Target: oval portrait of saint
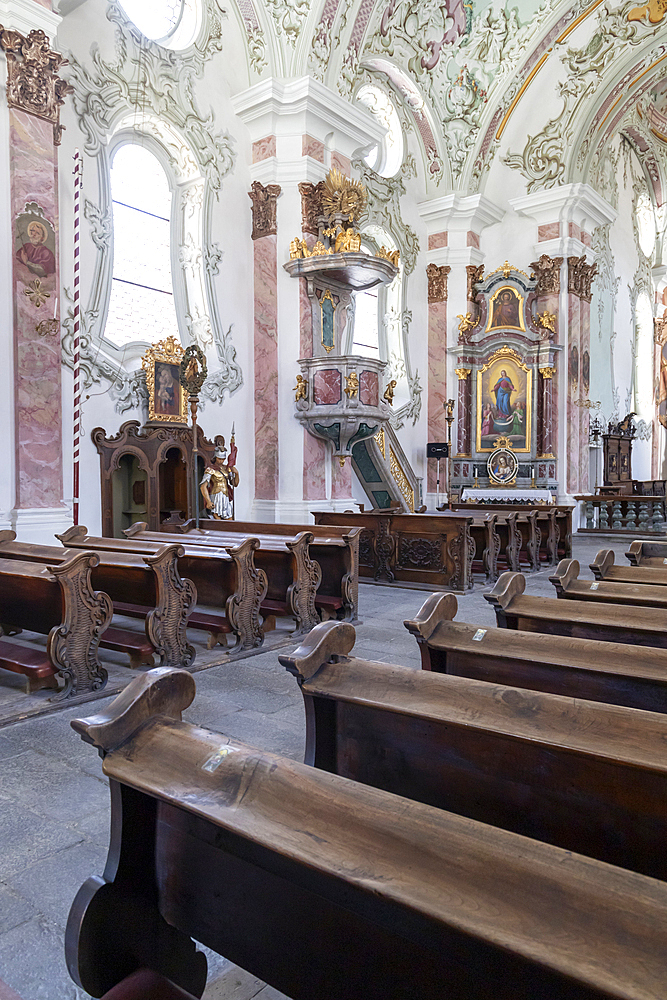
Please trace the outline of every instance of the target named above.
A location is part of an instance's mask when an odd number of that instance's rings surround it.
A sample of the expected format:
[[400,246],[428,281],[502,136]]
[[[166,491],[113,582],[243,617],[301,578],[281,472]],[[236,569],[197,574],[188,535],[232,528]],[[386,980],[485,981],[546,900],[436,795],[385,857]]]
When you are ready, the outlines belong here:
[[487,468],[489,476],[490,482],[500,485],[508,485],[515,480],[518,472],[518,460],[515,454],[506,448],[497,448],[492,452],[487,461]]

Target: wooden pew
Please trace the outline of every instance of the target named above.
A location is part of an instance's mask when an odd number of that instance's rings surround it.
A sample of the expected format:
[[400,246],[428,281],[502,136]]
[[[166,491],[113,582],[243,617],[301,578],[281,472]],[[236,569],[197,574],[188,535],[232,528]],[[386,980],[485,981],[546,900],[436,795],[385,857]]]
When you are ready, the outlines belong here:
[[554,574],[549,578],[555,588],[558,597],[570,600],[622,605],[629,610],[633,608],[653,608],[667,610],[667,587],[663,586],[631,584],[614,582],[582,580],[578,579],[580,568],[578,560],[561,560]]
[[[268,583],[265,572],[254,565],[254,552],[260,547],[257,538],[247,538],[238,546],[206,550],[201,546],[193,546],[184,541],[179,543],[185,552],[178,560],[179,573],[194,584],[198,601],[203,606],[222,610],[224,614],[205,612],[197,609],[189,616],[188,625],[208,631],[211,635],[210,648],[219,641],[226,645],[226,634],[233,633],[236,638],[235,650],[255,648],[263,644],[264,638],[259,609],[266,594]],[[66,547],[155,556],[164,547],[159,543],[129,539],[120,539],[90,536],[84,526],[74,526],[58,537]],[[143,615],[145,609],[126,604],[123,613]]]
[[478,626],[453,620],[458,607],[455,595],[437,593],[429,597],[413,620],[406,620],[404,624],[418,642],[424,670],[457,675],[484,681],[667,714],[667,651],[639,646]]
[[100,638],[108,627],[112,616],[112,604],[107,594],[94,591],[90,574],[98,564],[100,558],[93,552],[76,552],[58,565],[0,558],[0,619],[3,635],[25,630],[48,635],[46,653],[26,648],[7,639],[0,640],[0,667],[27,676],[29,692],[44,687],[57,687],[57,676],[64,680],[64,687],[56,698],[60,699],[99,690],[105,686],[108,676],[98,657]]
[[473,517],[470,526],[470,534],[475,547],[473,559],[471,566],[472,572],[484,572],[486,582],[495,582],[498,576],[498,570],[497,566],[501,543],[500,535],[496,529],[496,524],[498,517],[497,513],[489,513]]
[[498,504],[491,505],[460,502],[451,502],[446,509],[469,512],[495,511],[502,524],[502,519],[512,513],[516,515],[514,522],[518,536],[511,539],[506,555],[506,564],[508,568],[519,571],[523,563],[531,571],[539,570],[541,561],[548,562],[557,545],[556,510],[552,508],[527,507],[522,505],[509,505],[505,507]]
[[[356,527],[327,526],[274,523],[260,523],[229,520],[221,521],[207,519],[202,521],[200,530],[208,532],[232,532],[247,535],[261,534],[294,539],[299,532],[308,531],[314,536],[310,546],[310,555],[320,566],[322,573],[322,581],[316,593],[316,606],[323,618],[333,618],[353,622],[358,621],[359,539],[363,529]],[[188,534],[196,529],[195,520],[170,528],[173,532]]]
[[644,568],[662,568],[667,567],[667,542],[649,541],[636,540],[630,543],[629,549],[625,554],[631,565]]
[[537,510],[537,526],[540,531],[539,561],[556,566],[559,558],[569,558],[572,554],[572,513],[574,508],[570,505],[512,504],[480,503],[464,502],[450,502],[449,509],[464,511],[476,510],[505,511],[512,510],[519,513]]
[[[131,668],[154,665],[153,653],[159,655],[161,666],[186,667],[194,663],[195,649],[187,641],[186,629],[188,618],[196,601],[196,591],[191,581],[181,579],[177,566],[178,557],[182,554],[182,547],[172,542],[161,546],[155,554],[148,557],[127,552],[98,552],[99,562],[92,571],[92,583],[94,587],[107,593],[112,600],[116,614],[127,615],[128,602],[142,608],[145,622],[145,639],[130,630],[112,626],[107,630],[100,644],[104,647],[129,654]],[[0,558],[60,564],[72,557],[72,548],[16,542],[14,531],[0,532]]]
[[[259,610],[266,620],[270,616],[295,618],[296,623],[295,635],[304,634],[320,621],[315,604],[316,593],[321,581],[321,567],[310,558],[309,547],[313,537],[311,532],[299,532],[293,539],[284,540],[272,535],[257,535],[260,545],[255,554],[255,564],[266,573],[268,584],[267,594]],[[238,533],[200,530],[195,529],[187,533],[188,544],[219,548],[223,543],[232,547],[239,539]],[[137,522],[124,532],[127,538],[166,543],[175,537],[172,533],[150,532],[145,522]]]
[[446,587],[456,591],[466,591],[473,586],[471,567],[475,546],[470,534],[471,515],[461,513],[431,514],[394,513],[383,510],[373,510],[360,512],[344,512],[320,511],[312,513],[317,525],[353,526],[363,528],[359,544],[359,577],[395,585],[420,588]]
[[522,573],[503,573],[492,591],[483,595],[495,608],[497,624],[502,628],[581,638],[594,639],[667,649],[667,634],[665,613],[659,609],[644,607],[634,607],[623,610],[618,604],[566,601],[524,594],[526,582]]
[[637,566],[615,565],[615,554],[612,549],[598,551],[594,561],[589,566],[596,579],[608,582],[617,582],[642,585],[667,586],[667,567]]
[[306,703],[306,763],[367,784],[662,880],[667,880],[667,857],[660,847],[667,838],[667,716],[474,680],[360,659],[350,655],[355,639],[353,626],[330,623],[316,627],[294,653],[279,655],[280,662],[297,677]]
[[181,712],[194,700],[194,680],[187,672],[156,670],[136,679],[102,715],[72,721],[73,728],[101,752],[112,799],[111,845],[104,876],[88,878],[75,898],[66,929],[66,958],[71,977],[87,993],[99,997],[137,969],[148,967],[198,998],[206,983],[206,960],[193,941],[199,941],[296,1000],[425,1000],[445,997],[449,1000],[645,1000],[662,997],[667,989],[667,884],[294,762],[180,721]]

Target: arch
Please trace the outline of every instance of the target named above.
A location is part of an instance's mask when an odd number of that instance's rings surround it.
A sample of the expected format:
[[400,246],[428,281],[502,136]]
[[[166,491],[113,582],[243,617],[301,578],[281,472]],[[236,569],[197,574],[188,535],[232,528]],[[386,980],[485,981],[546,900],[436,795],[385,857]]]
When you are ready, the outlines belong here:
[[148,39],[166,48],[177,50],[186,49],[196,41],[201,31],[203,19],[202,0],[146,0],[117,0],[126,16],[138,30]]

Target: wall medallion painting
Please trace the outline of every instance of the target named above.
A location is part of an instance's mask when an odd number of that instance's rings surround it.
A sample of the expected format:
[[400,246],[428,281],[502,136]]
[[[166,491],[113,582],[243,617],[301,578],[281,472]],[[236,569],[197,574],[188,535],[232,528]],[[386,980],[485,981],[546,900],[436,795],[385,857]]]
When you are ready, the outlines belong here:
[[183,424],[187,423],[186,402],[186,395],[180,383],[180,365],[184,352],[180,343],[173,337],[169,337],[165,340],[154,344],[147,350],[142,359],[142,367],[145,372],[149,399],[148,408],[148,420],[155,423],[176,423]]
[[25,210],[16,217],[15,223],[14,246],[15,259],[19,265],[15,273],[24,286],[24,293],[33,306],[40,309],[49,298],[55,303],[56,245],[56,238],[53,225],[45,215],[43,209],[35,202],[26,203]]
[[476,446],[478,452],[490,452],[494,450],[494,442],[500,436],[505,437],[515,452],[529,452],[531,448],[532,400],[532,370],[522,363],[518,354],[510,348],[504,347],[494,353],[489,360],[477,373],[477,435]]
[[504,285],[495,292],[489,302],[487,327],[485,332],[497,330],[513,329],[525,332],[524,313],[524,298],[513,286]]
[[487,461],[487,468],[490,481],[496,485],[505,486],[511,485],[515,483],[519,468],[518,460],[515,454],[506,446],[506,438],[496,442],[503,445],[495,449],[489,457]]

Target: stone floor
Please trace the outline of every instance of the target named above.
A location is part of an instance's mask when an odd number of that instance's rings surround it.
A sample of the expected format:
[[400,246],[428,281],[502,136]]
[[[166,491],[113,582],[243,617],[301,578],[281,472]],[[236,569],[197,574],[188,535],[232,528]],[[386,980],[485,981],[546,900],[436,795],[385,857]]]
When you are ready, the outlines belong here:
[[[63,942],[67,915],[75,893],[86,878],[103,870],[108,842],[108,792],[96,751],[81,741],[68,724],[72,718],[98,712],[110,699],[68,709],[0,727],[0,979],[26,1000],[83,1000],[87,996],[70,981],[64,961]],[[295,681],[278,662],[276,650],[270,650],[248,658],[212,666],[196,674],[197,698],[184,717],[193,722],[296,759],[303,759],[304,723],[302,700]],[[427,596],[427,592],[364,584],[360,586],[360,616],[364,622],[357,629],[356,655],[419,668],[420,662],[416,642],[403,627],[403,619],[414,616]],[[282,994],[211,953],[206,1000],[279,1000]],[[488,588],[478,582],[473,592],[460,598],[459,619],[491,627],[495,624],[494,611],[482,595]],[[615,547],[617,562],[623,562],[624,543],[577,538],[574,553],[582,565],[582,576],[593,577],[586,567],[600,547]],[[527,592],[554,597],[547,570],[528,576]]]

